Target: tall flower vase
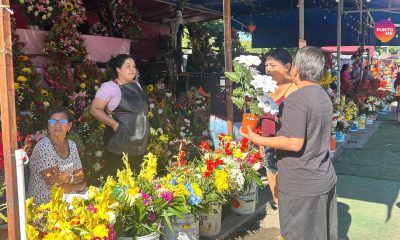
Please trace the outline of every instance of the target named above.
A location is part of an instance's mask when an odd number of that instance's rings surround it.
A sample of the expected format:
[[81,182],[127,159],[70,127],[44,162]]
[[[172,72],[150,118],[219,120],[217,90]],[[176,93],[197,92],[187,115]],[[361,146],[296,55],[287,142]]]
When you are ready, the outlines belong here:
[[374,120],[372,115],[368,115],[366,118],[366,122],[364,123],[368,124],[366,125],[373,124],[373,122]]
[[336,131],[335,138],[336,142],[345,142],[345,136],[344,132],[338,131],[337,133]]
[[222,209],[222,205],[217,212],[210,214],[200,213],[199,232],[200,236],[207,237],[213,237],[218,235],[221,231],[221,227]]
[[238,196],[232,199],[232,210],[236,213],[240,214],[241,215],[251,214],[251,213],[255,212],[256,208],[257,199],[256,190],[257,187],[254,181],[253,181],[250,187],[250,188],[243,192]]
[[178,239],[182,238],[183,239],[198,240],[199,238],[199,221],[196,220],[193,214],[188,213],[183,215],[183,218],[173,217],[170,218],[171,224],[173,229],[173,233],[166,224],[165,228],[165,239]]
[[360,117],[359,115],[358,122],[358,129],[360,130],[364,130],[365,128],[366,121],[366,117],[365,115],[361,115]]
[[253,131],[256,127],[260,119],[257,115],[249,113],[244,113],[243,116],[242,124],[241,129],[243,133],[247,133],[247,126],[251,126],[250,127]]

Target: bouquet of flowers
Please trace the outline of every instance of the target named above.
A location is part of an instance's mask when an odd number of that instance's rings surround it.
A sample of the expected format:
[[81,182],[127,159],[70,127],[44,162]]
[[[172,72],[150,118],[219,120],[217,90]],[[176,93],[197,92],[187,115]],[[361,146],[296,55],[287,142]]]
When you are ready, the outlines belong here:
[[[355,109],[351,108],[353,107],[347,108],[346,101],[346,96],[342,96],[337,104],[334,104],[333,125],[335,125],[335,131],[338,132],[346,132],[349,130],[351,121],[352,121],[353,117],[355,117],[353,110]],[[352,103],[351,106],[353,106]]]
[[114,186],[113,194],[118,200],[121,206],[119,215],[116,220],[115,228],[118,234],[133,237],[137,237],[147,235],[153,232],[159,232],[163,221],[172,229],[169,218],[172,216],[182,217],[182,214],[189,212],[185,205],[185,199],[176,194],[170,189],[168,184],[164,185],[161,180],[155,179],[157,172],[157,159],[153,154],[149,153],[144,157],[144,161],[139,175],[135,178],[129,166],[126,154],[123,159],[125,166],[123,170],[117,172],[117,180]]
[[55,104],[62,104],[66,99],[69,96],[74,92],[75,88],[75,80],[73,76],[73,72],[71,68],[69,68],[63,64],[54,62],[47,65],[43,70],[43,77],[49,86],[50,89],[56,93],[54,97],[60,102]]
[[138,36],[140,36],[141,32],[141,28],[139,27],[138,22],[140,21],[140,17],[138,12],[132,1],[118,0],[112,0],[110,2],[113,18],[112,24],[114,28],[114,37],[125,37],[132,40],[136,40]]
[[61,16],[62,18],[66,18],[71,19],[74,24],[79,25],[81,24],[87,19],[86,14],[86,10],[83,6],[83,1],[81,0],[61,0],[56,2],[59,9],[62,9]]
[[118,204],[112,196],[113,183],[112,179],[106,182],[102,189],[90,187],[86,196],[82,198],[74,197],[71,203],[64,201],[63,196],[63,189],[53,186],[51,200],[47,204],[39,205],[35,204],[32,197],[26,201],[26,216],[27,221],[26,226],[27,235],[28,239],[101,239],[116,240],[116,236],[113,224],[115,221]]
[[377,98],[373,96],[368,96],[370,97],[366,98],[364,108],[365,114],[368,116],[375,115],[379,109],[380,103]]
[[257,56],[245,56],[243,55],[234,59],[233,65],[234,67],[234,72],[225,72],[225,76],[238,86],[233,90],[232,102],[239,108],[242,109],[245,113],[250,109],[250,113],[261,116],[267,113],[278,114],[278,107],[277,105],[268,94],[274,92],[277,87],[277,83],[269,76],[261,75],[260,76],[256,70],[251,68],[253,66],[257,66],[262,62]]
[[76,64],[82,62],[86,57],[88,53],[83,39],[79,34],[72,19],[62,17],[57,19],[51,29],[47,34],[45,40],[45,44],[44,53],[48,55],[52,59],[65,65]]
[[[233,141],[231,136],[226,136],[222,134],[220,136],[220,148],[212,152],[205,154],[207,169],[204,174],[206,176],[210,174],[211,167],[215,167],[219,170],[225,170],[228,174],[228,184],[222,184],[223,188],[228,187],[227,195],[234,196],[238,195],[240,193],[249,189],[254,182],[259,186],[264,187],[258,172],[264,165],[263,160],[257,148],[250,142],[246,139]],[[200,146],[204,149],[205,145]],[[211,160],[213,161],[206,161]]]
[[56,10],[57,12],[57,7],[56,2],[58,1],[42,0],[19,0],[20,5],[23,7],[31,24],[36,25],[43,27],[51,26],[52,22],[53,24],[54,19],[57,15]]

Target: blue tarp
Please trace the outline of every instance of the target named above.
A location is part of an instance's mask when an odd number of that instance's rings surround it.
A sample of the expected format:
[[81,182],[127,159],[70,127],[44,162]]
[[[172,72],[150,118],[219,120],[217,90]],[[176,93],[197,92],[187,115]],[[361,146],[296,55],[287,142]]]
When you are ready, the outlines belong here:
[[[258,27],[253,34],[253,47],[297,47],[299,35],[299,22],[297,0],[268,0],[236,1],[232,0],[231,7],[231,11],[232,17],[247,25],[252,22]],[[335,0],[305,0],[305,39],[308,45],[321,46],[336,45],[337,19],[337,4]],[[342,45],[361,45],[363,38],[359,33],[360,25],[359,21],[360,13],[350,13],[342,16]],[[384,19],[390,18],[395,23],[400,23],[400,0],[391,0],[391,7],[398,13],[380,12],[375,12],[376,9],[388,8],[390,0],[371,0],[370,2],[364,1],[363,9],[370,9],[375,22]],[[381,45],[390,46],[400,46],[400,38],[396,37],[392,41],[385,43],[381,43],[374,35],[373,26],[368,29],[364,44],[377,46]],[[185,0],[185,2],[214,10],[222,13],[222,0]],[[357,10],[358,7],[355,0],[344,0],[344,11]],[[240,30],[242,27],[232,22],[232,25]],[[173,0],[167,0],[176,3],[179,1]],[[368,13],[364,13],[365,18]],[[400,27],[396,29],[400,32]]]

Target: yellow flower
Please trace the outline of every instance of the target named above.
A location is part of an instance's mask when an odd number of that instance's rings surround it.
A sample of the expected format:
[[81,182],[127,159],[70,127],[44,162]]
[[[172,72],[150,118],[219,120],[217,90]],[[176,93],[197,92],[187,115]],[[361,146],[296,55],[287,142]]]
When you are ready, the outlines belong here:
[[19,89],[20,85],[19,83],[15,82],[14,84],[14,88],[15,90]]
[[93,231],[94,238],[95,237],[103,238],[108,237],[108,228],[103,224],[99,224],[101,225],[97,225]]
[[150,110],[148,113],[148,116],[150,119],[153,118],[153,114]]
[[18,76],[17,79],[17,81],[22,82],[26,82],[27,80],[28,79],[24,76]]
[[81,73],[81,77],[85,79],[87,78],[87,75],[83,73],[82,75]]
[[234,156],[237,158],[242,158],[243,154],[241,150],[239,149],[235,149],[234,152]]
[[47,90],[42,88],[41,91],[42,96],[48,97],[47,96],[49,95]]
[[147,91],[150,93],[154,91],[154,85],[151,84],[147,86]]
[[67,11],[72,11],[74,8],[73,4],[68,2],[68,3],[65,4],[64,9]]
[[215,182],[215,186],[217,190],[217,192],[221,193],[227,191],[229,187],[228,182],[228,172],[225,170],[220,170],[216,169],[214,173]]
[[33,71],[29,68],[26,67],[21,70],[23,74],[24,73],[25,73],[29,74]]
[[99,80],[95,79],[97,80],[94,80],[94,83],[97,83],[95,84],[99,83]]
[[141,166],[141,170],[138,177],[140,178],[138,179],[145,179],[149,181],[153,180],[157,172],[157,157],[152,154],[153,153],[148,153],[148,154],[144,156],[144,158],[143,162]]
[[28,239],[38,239],[39,233],[34,227],[29,224],[26,225],[26,230]]
[[159,138],[159,140],[163,142],[164,143],[168,143],[169,139],[168,135],[162,134]]
[[99,124],[98,129],[101,130],[106,128],[106,125],[104,124]]
[[198,184],[196,183],[192,183],[192,188],[195,194],[196,195],[201,198],[203,198],[203,193]]
[[81,89],[85,89],[86,88],[86,84],[85,83],[81,83],[80,86]]

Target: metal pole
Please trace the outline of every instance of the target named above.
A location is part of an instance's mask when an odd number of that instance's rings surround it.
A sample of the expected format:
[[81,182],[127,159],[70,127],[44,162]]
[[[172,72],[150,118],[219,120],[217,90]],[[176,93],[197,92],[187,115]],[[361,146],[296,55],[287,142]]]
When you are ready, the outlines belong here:
[[17,138],[16,123],[15,104],[13,67],[12,52],[11,23],[10,18],[10,13],[3,6],[9,7],[9,0],[0,0],[2,6],[0,9],[0,87],[0,99],[1,121],[3,142],[6,189],[7,215],[8,219],[8,239],[13,240],[20,240],[21,238],[19,230],[19,220],[18,199],[17,182],[15,158],[15,151],[17,148]]
[[337,75],[337,94],[340,99],[340,93],[341,81],[340,77],[341,61],[341,42],[342,44],[341,35],[342,22],[341,20],[343,12],[344,2],[344,0],[340,0],[338,3],[337,25],[337,68],[338,68]]
[[[230,72],[232,71],[232,49],[231,42],[232,44],[231,35],[231,15],[230,0],[223,0],[223,9],[224,31],[224,47],[225,67],[225,71]],[[234,137],[233,130],[233,106],[231,98],[232,96],[232,83],[230,79],[226,79],[226,84],[227,112],[227,116],[228,134]]]
[[305,8],[304,4],[304,0],[299,0],[299,48],[305,47],[306,45],[304,30],[304,8]]

